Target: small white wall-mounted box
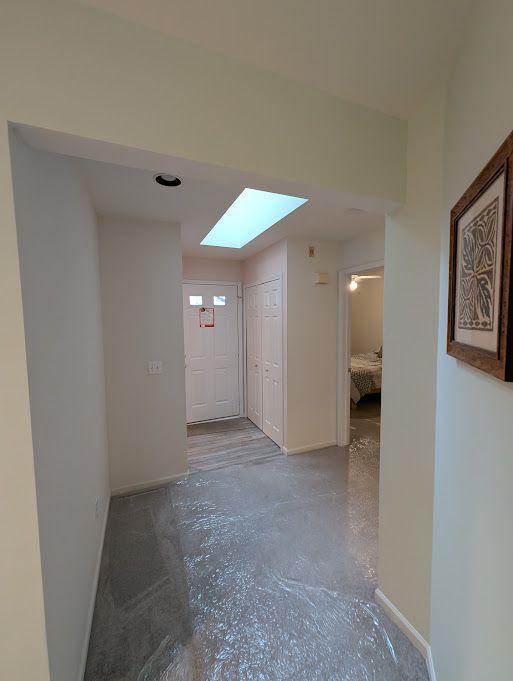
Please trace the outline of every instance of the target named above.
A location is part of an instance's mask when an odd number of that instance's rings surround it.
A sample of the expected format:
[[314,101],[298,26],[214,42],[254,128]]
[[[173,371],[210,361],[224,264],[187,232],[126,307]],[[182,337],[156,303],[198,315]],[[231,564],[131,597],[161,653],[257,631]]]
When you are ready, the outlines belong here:
[[162,374],[162,369],[163,365],[162,361],[157,360],[153,360],[148,362],[148,374],[151,375]]
[[317,284],[329,284],[330,279],[329,277],[329,273],[325,272],[315,272],[314,277],[314,283]]

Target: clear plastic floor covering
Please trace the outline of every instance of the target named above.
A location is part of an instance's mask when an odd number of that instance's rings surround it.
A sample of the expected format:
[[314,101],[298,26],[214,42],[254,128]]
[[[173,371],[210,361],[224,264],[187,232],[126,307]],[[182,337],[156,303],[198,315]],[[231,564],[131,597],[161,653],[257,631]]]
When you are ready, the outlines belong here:
[[85,681],[429,681],[423,658],[375,604],[372,596],[376,586],[379,425],[367,419],[357,422],[350,448],[331,448],[312,454],[289,457],[281,456],[263,462],[194,474],[186,480],[152,492],[113,500],[107,529]]

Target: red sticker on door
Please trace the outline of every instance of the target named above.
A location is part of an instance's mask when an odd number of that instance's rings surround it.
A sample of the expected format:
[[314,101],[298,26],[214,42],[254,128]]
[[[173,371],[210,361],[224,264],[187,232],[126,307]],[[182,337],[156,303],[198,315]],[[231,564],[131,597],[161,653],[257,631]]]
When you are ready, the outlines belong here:
[[199,322],[201,328],[214,328],[214,308],[209,308],[201,307],[199,310]]

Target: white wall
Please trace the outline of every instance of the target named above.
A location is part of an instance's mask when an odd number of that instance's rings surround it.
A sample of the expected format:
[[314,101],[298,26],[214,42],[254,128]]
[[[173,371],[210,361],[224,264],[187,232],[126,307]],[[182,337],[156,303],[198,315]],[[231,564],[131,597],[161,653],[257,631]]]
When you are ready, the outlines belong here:
[[[287,240],[283,239],[251,257],[244,262],[243,277],[245,285],[266,281],[267,278],[282,274],[286,281],[287,265]],[[283,298],[286,299],[285,293]]]
[[237,260],[232,260],[208,258],[183,257],[182,262],[184,280],[222,281],[237,282],[242,282],[244,274],[244,266],[243,261]]
[[383,334],[383,278],[370,280],[359,280],[358,288],[350,293],[351,317],[351,354],[367,353],[379,350],[382,344]]
[[[111,486],[115,494],[164,482],[187,471],[185,444],[186,431],[184,349],[182,298],[182,261],[179,225],[171,223],[132,221],[101,218],[99,224],[100,261],[102,292],[108,434]],[[162,360],[164,372],[160,375],[148,375],[149,360]]]
[[[287,372],[288,408],[286,449],[290,451],[333,444],[336,440],[336,411],[337,269],[339,258],[339,245],[334,242],[324,242],[298,237],[287,239]],[[314,272],[328,272],[330,282],[324,285],[314,284]],[[315,258],[308,257],[309,245],[315,246]]]
[[[109,498],[99,268],[95,216],[84,188],[79,182],[72,164],[60,157],[31,150],[13,136],[11,148],[20,257],[37,495],[47,637],[52,681],[78,681],[84,659],[96,582],[96,574]],[[19,678],[14,672],[4,678]],[[25,660],[20,656],[19,664],[22,668]]]
[[430,610],[436,379],[436,351],[438,318],[439,232],[442,216],[443,98],[435,95],[427,106],[409,121],[407,198],[406,205],[397,215],[387,218],[385,260],[382,417],[380,477],[379,557],[379,588],[427,640],[430,630]]
[[513,4],[507,0],[490,0],[475,5],[448,92],[445,169],[445,206],[442,230],[439,352],[438,367],[435,516],[433,555],[433,583],[431,637],[438,681],[509,681],[513,675],[513,589],[512,585],[513,541],[512,523],[513,513],[513,385],[503,383],[448,356],[445,351],[449,241],[449,211],[513,128],[513,90],[510,85],[513,66],[510,31],[513,24]]
[[385,252],[385,226],[383,223],[383,228],[364,233],[347,240],[343,241],[339,250],[339,260],[338,265],[340,269],[355,267],[373,262],[383,261]]

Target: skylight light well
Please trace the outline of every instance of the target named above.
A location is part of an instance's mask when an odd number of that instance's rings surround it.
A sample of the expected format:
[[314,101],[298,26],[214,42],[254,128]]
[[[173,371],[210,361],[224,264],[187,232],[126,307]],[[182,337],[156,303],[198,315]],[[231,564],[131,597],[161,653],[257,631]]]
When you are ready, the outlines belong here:
[[241,248],[295,210],[308,201],[308,199],[253,189],[245,188],[233,203],[201,242],[201,245],[234,248]]

